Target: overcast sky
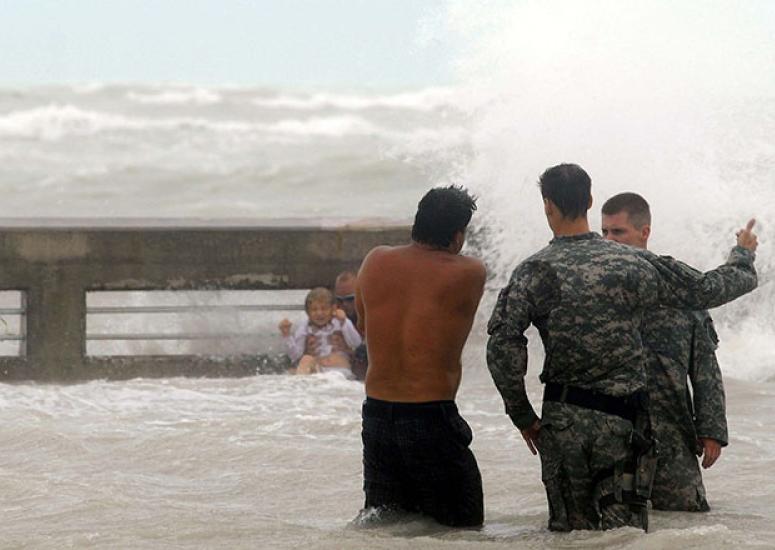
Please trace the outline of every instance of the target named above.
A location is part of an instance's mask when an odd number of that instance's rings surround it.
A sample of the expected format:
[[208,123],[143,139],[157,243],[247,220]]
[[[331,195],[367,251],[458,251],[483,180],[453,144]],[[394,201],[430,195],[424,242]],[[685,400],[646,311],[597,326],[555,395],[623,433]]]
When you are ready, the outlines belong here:
[[442,0],[0,0],[0,85],[27,85],[53,83],[114,82],[176,82],[209,85],[230,84],[306,87],[398,89],[451,83],[450,48],[426,32],[446,3]]

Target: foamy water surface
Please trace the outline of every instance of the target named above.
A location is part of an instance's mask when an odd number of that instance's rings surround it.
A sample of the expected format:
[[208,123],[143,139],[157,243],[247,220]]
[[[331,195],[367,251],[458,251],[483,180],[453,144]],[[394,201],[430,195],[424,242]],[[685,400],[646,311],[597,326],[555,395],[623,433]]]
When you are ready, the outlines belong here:
[[[549,534],[538,458],[532,456],[503,412],[501,401],[483,365],[481,338],[466,349],[464,379],[458,403],[475,434],[473,448],[482,470],[487,520],[482,531],[454,531],[415,517],[396,525],[366,529],[351,524],[362,504],[360,418],[363,386],[334,373],[312,377],[264,376],[242,379],[179,379],[118,382],[97,381],[73,386],[0,385],[0,407],[4,420],[0,433],[4,459],[0,462],[0,485],[5,520],[0,527],[3,548],[109,547],[114,548],[288,548],[303,545],[316,548],[580,548],[770,547],[775,533],[775,489],[768,481],[775,458],[775,439],[765,419],[775,414],[775,387],[732,381],[728,385],[731,442],[717,465],[705,475],[712,510],[709,514],[652,513],[650,534],[627,528],[605,533]],[[540,393],[534,364],[530,381],[530,397],[537,403]]]

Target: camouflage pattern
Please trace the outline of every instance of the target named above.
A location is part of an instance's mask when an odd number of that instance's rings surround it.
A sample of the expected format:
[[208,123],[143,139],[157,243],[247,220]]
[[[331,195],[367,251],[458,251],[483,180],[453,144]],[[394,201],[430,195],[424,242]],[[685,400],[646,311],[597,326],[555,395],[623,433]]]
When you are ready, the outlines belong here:
[[[519,429],[526,429],[538,418],[527,397],[524,380],[527,368],[527,341],[523,333],[531,323],[539,329],[546,355],[540,381],[574,386],[616,396],[628,395],[646,387],[645,358],[640,334],[643,312],[661,304],[688,309],[701,309],[720,305],[756,288],[757,280],[753,265],[754,255],[746,249],[734,247],[726,264],[704,274],[669,257],[657,256],[647,251],[607,241],[595,233],[554,238],[549,245],[517,266],[508,284],[501,291],[488,325],[487,363],[494,381],[504,401],[506,412]],[[569,456],[571,451],[558,446],[555,451],[543,451],[550,454],[558,452],[566,463],[587,458]],[[592,423],[589,430],[598,430]]]
[[615,466],[632,460],[630,437],[633,427],[630,422],[619,417],[562,403],[548,402],[543,405],[542,427],[539,433],[538,445],[542,464],[542,480],[546,489],[550,513],[549,529],[559,531],[568,531],[576,529],[604,529],[628,525],[643,528],[640,516],[631,512],[628,505],[620,502],[600,508],[597,504],[602,496],[624,491],[625,480],[621,471],[600,481],[596,479],[596,474],[601,471],[616,470]]
[[[709,510],[697,457],[702,450],[697,438],[713,438],[725,447],[728,441],[725,407],[725,397],[721,372],[715,356],[718,339],[711,318],[706,311],[694,312],[662,307],[645,312],[642,331],[644,346],[647,352],[647,380],[651,403],[652,426],[659,442],[660,454],[656,477],[652,492],[653,508],[666,510],[701,511]],[[686,380],[691,382],[691,394]]]
[[690,309],[701,309],[726,303],[755,288],[757,283],[752,253],[740,247],[734,247],[726,264],[704,274],[669,257],[657,256],[647,251],[603,240],[596,232],[556,238],[549,245],[517,266],[509,282],[501,291],[488,325],[487,363],[494,381],[504,400],[507,413],[518,428],[523,429],[531,425],[537,417],[527,398],[524,384],[527,362],[525,331],[531,323],[537,327],[543,341],[546,356],[541,381],[575,386],[616,396],[628,395],[646,387],[643,349],[640,331],[643,311],[661,304]]

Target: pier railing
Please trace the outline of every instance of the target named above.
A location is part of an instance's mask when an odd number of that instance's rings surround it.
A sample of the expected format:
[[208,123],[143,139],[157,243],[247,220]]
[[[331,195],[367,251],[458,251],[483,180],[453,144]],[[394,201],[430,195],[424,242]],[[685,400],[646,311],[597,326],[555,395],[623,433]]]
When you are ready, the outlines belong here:
[[168,376],[240,376],[277,370],[277,359],[270,354],[231,352],[148,355],[108,355],[87,353],[87,344],[96,341],[195,341],[252,337],[253,333],[230,329],[197,331],[87,332],[87,316],[177,314],[217,315],[221,311],[237,312],[282,311],[301,309],[301,303],[261,304],[87,305],[87,294],[114,291],[280,290],[331,286],[338,272],[357,269],[366,253],[376,245],[407,243],[410,229],[402,224],[321,224],[314,226],[280,223],[266,225],[237,221],[185,220],[0,220],[0,291],[17,291],[17,305],[0,307],[0,317],[16,318],[0,336],[0,341],[18,346],[18,354],[0,357],[0,381],[28,380],[45,381],[74,381],[101,378],[117,379]]

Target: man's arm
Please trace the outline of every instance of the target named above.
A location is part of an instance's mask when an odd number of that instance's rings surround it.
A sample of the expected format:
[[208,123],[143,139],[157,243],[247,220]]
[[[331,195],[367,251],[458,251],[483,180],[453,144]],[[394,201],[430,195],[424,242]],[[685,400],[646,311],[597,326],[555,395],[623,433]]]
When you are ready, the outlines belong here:
[[726,263],[713,270],[703,273],[679,261],[667,256],[646,255],[646,259],[659,271],[660,277],[658,302],[663,305],[686,309],[706,309],[716,307],[731,301],[755,289],[757,285],[757,276],[753,263],[755,254],[738,246],[733,248]]
[[504,401],[505,409],[515,426],[524,432],[534,426],[538,418],[526,394],[524,377],[527,371],[527,340],[524,334],[530,323],[530,307],[526,290],[529,267],[524,265],[518,267],[509,284],[502,289],[488,324],[487,365],[494,382]]
[[689,376],[692,386],[695,417],[695,430],[703,448],[703,467],[707,468],[713,465],[721,452],[721,447],[728,445],[728,436],[725,406],[725,395],[721,371],[715,355],[718,339],[709,315],[705,314],[698,318],[695,327]]
[[755,221],[751,219],[744,230],[740,230],[737,235],[737,245],[732,250],[726,263],[711,271],[702,273],[687,265],[670,257],[654,255],[644,250],[644,256],[657,270],[661,276],[658,300],[660,304],[686,309],[706,309],[719,306],[731,301],[755,289],[757,285],[757,275],[754,267],[755,251],[758,245],[756,236],[752,231]]
[[479,258],[467,257],[466,258],[470,266],[471,281],[468,287],[471,302],[471,321],[473,326],[473,320],[482,298],[484,292],[487,276],[486,266]]
[[379,249],[384,247],[376,247],[369,252],[364,259],[358,272],[355,283],[355,307],[357,315],[357,329],[364,338],[366,337],[365,328],[366,330],[366,313],[363,301],[362,288],[362,281],[365,281],[368,275],[366,273],[371,260],[374,255],[378,253]]

